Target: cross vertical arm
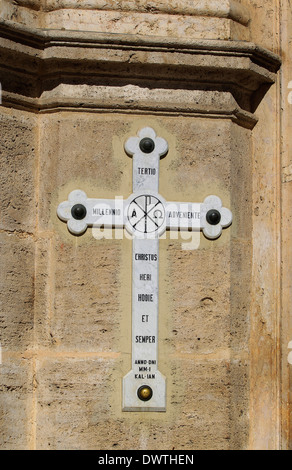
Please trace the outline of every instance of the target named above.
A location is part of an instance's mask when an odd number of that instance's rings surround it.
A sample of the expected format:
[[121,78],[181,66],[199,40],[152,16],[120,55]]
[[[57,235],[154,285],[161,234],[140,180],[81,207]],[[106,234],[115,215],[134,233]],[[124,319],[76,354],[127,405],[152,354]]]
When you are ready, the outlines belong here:
[[157,137],[155,131],[150,128],[144,128],[138,133],[138,137],[132,137],[125,143],[125,150],[133,159],[133,188],[134,194],[128,210],[129,230],[133,235],[132,258],[132,370],[123,378],[123,411],[166,411],[166,379],[158,369],[158,345],[159,281],[159,234],[164,227],[158,217],[164,208],[158,194],[160,157],[168,151],[168,144],[164,139]]
[[158,238],[151,240],[135,238],[133,241],[133,247],[132,264],[133,268],[132,299],[132,370],[123,378],[123,411],[165,411],[166,407],[166,379],[158,369],[158,330],[159,274],[159,242]]
[[133,159],[133,193],[136,193],[142,190],[148,190],[158,193],[159,189],[160,157],[165,155],[168,150],[168,144],[165,139],[157,136],[155,131],[151,127],[147,127],[140,130],[137,137],[132,137],[128,139],[125,145],[125,150]]

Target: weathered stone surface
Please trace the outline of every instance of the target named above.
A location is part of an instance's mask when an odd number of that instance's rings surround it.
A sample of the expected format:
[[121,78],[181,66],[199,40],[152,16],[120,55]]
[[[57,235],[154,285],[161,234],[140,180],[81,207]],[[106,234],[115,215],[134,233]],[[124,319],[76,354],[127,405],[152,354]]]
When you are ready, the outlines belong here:
[[75,15],[65,15],[61,12],[51,13],[46,19],[46,27],[51,28],[57,24],[58,29],[63,29],[68,30],[72,29],[104,32],[109,33],[135,34],[139,35],[156,36],[179,37],[184,36],[189,38],[216,39],[239,39],[248,40],[248,30],[244,27],[237,26],[241,34],[237,36],[236,32],[232,28],[232,21],[228,19],[222,18],[176,16],[173,18],[163,14],[158,14],[154,15],[150,13],[136,14],[132,12],[118,13],[114,11],[105,12],[95,11],[89,12],[83,12],[78,14],[78,22]]
[[159,0],[153,0],[148,5],[138,0],[131,0],[122,3],[118,3],[113,0],[108,0],[106,3],[101,0],[86,0],[81,3],[77,0],[17,0],[18,5],[37,11],[43,11],[48,12],[62,9],[95,10],[139,11],[146,13],[150,11],[157,13],[161,12],[173,14],[183,14],[222,17],[229,17],[237,21],[247,25],[250,19],[249,11],[240,1],[232,0],[202,0],[194,2],[187,0],[176,0],[171,5]]
[[[281,281],[282,293],[281,302],[282,316],[279,311],[279,321],[281,321],[281,338],[282,350],[281,367],[282,371],[281,382],[281,395],[284,406],[279,410],[280,416],[280,421],[284,430],[281,443],[282,448],[292,448],[292,422],[291,389],[291,361],[287,364],[287,344],[290,344],[292,336],[291,297],[292,292],[291,235],[292,203],[291,198],[292,194],[291,187],[291,176],[287,177],[287,168],[291,168],[292,136],[292,95],[291,90],[292,86],[291,67],[292,67],[290,51],[291,42],[292,13],[289,2],[285,2],[282,9],[280,19],[281,23],[287,24],[287,28],[282,28],[281,36],[282,42],[281,46],[284,52],[284,66],[281,78],[281,89],[285,90],[282,94],[282,106],[283,108],[281,133],[283,137],[282,150],[282,159],[281,163],[282,171],[282,183],[281,190],[282,212],[282,274]],[[288,347],[288,353],[291,352],[289,345]],[[286,74],[286,70],[291,71]]]
[[37,368],[38,394],[37,417],[37,449],[100,449],[112,445],[108,440],[108,434],[111,427],[108,423],[115,420],[111,398],[115,389],[118,385],[117,381],[113,379],[113,372],[117,365],[117,359],[105,359],[94,355],[90,358],[79,357],[77,352],[74,358],[67,357],[47,359],[39,360]]
[[[79,188],[87,192],[88,197],[113,198],[123,195],[121,191],[121,185],[124,170],[130,165],[130,159],[119,149],[119,156],[113,156],[113,138],[126,129],[127,125],[124,118],[120,116],[114,118],[110,115],[95,116],[90,114],[85,115],[69,115],[65,113],[42,117],[41,130],[41,158],[40,171],[44,174],[49,174],[51,178],[43,178],[40,182],[40,192],[42,199],[42,204],[40,208],[40,227],[44,230],[55,228],[59,225],[56,212],[56,208],[61,201],[66,199],[71,190]],[[131,185],[125,189],[127,198],[131,193]]]
[[104,2],[97,0],[84,2],[72,1],[53,2],[32,0],[17,1],[17,6],[6,0],[1,0],[3,19],[16,21],[21,24],[38,26],[49,29],[62,29],[92,31],[104,31],[108,33],[117,33],[151,35],[174,37],[180,37],[218,39],[234,39],[249,40],[249,14],[248,9],[235,0],[211,1],[202,0],[195,2],[180,0],[170,5],[164,2],[154,0],[146,5],[135,0],[121,3],[112,1]]
[[0,117],[1,134],[0,149],[1,173],[0,175],[1,203],[1,210],[0,229],[12,231],[19,231],[34,232],[36,223],[36,209],[35,194],[37,186],[36,178],[37,174],[36,152],[37,152],[37,125],[36,120],[33,116],[16,112],[11,112],[2,110]]
[[172,375],[173,381],[171,397],[172,404],[176,407],[176,417],[178,429],[188,423],[186,432],[182,431],[182,437],[177,444],[179,448],[194,449],[206,448],[215,449],[245,448],[247,440],[247,416],[246,412],[248,401],[247,387],[248,383],[248,365],[237,360],[220,359],[219,358],[201,361],[195,357],[184,357],[174,362]]
[[[170,288],[168,293],[170,302],[173,306],[172,315],[172,321],[173,331],[171,336],[173,347],[180,353],[187,353],[210,354],[221,348],[228,348],[230,344],[230,329],[231,315],[229,302],[230,290],[230,247],[217,248],[215,257],[213,250],[200,249],[195,251],[181,251],[181,246],[179,245],[170,250],[168,257],[168,267]],[[218,275],[226,282],[218,284]],[[181,278],[186,280],[181,284]]]
[[[241,351],[246,354],[250,330],[250,302],[249,298],[251,290],[250,280],[251,272],[251,247],[231,241],[231,247],[227,244],[223,247],[218,247],[215,254],[212,249],[200,249],[193,252],[186,251],[182,252],[179,245],[171,247],[168,256],[168,269],[171,274],[169,278],[167,295],[173,307],[172,320],[171,324],[173,329],[164,341],[171,341],[172,346],[180,353],[214,354],[219,350],[230,349],[230,354]],[[181,284],[181,275],[186,280]],[[221,277],[221,282],[217,281]]]
[[33,395],[34,391],[32,367],[29,361],[14,357],[10,357],[9,352],[3,354],[3,364],[1,365],[0,386],[0,406],[1,410],[0,417],[0,442],[1,450],[10,450],[12,449],[25,450],[30,449],[32,442],[31,422],[33,414]]
[[1,304],[0,320],[1,344],[5,351],[24,351],[33,345],[34,313],[34,300],[35,296],[34,285],[34,265],[35,259],[34,246],[34,242],[31,236],[25,235],[17,235],[3,232],[5,233],[0,233],[0,241],[1,267],[0,278],[1,282],[0,297]]
[[[194,358],[169,359],[172,372],[169,379],[171,393],[169,401],[169,410],[165,416],[160,414],[151,414],[151,421],[146,414],[139,415],[120,414],[113,399],[118,399],[120,390],[119,377],[119,360],[94,357],[90,358],[73,358],[39,361],[37,377],[39,387],[38,414],[38,449],[121,449],[138,448],[142,450],[153,449],[198,449],[202,448],[219,449],[241,448],[245,446],[246,435],[246,396],[247,368],[237,360],[212,360],[202,363]],[[230,414],[234,419],[233,424],[230,428]]]
[[120,287],[119,282],[119,271],[117,267],[120,263],[121,242],[109,241],[98,241],[94,239],[88,244],[79,246],[74,243],[67,244],[58,238],[54,247],[55,263],[56,270],[54,274],[54,300],[52,316],[50,323],[50,337],[58,349],[65,350],[119,352],[119,341],[121,316],[119,298]]

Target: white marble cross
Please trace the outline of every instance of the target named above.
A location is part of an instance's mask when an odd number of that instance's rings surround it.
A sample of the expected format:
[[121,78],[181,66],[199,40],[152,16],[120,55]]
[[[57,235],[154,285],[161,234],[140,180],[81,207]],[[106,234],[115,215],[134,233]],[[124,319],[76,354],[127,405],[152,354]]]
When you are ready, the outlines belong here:
[[229,209],[223,207],[220,198],[213,196],[207,197],[203,203],[167,202],[159,193],[159,176],[160,158],[168,152],[168,143],[162,138],[158,137],[152,128],[146,127],[141,130],[136,137],[129,138],[125,145],[126,153],[133,157],[133,194],[126,200],[118,198],[114,200],[88,198],[84,192],[79,190],[73,191],[66,202],[60,204],[57,212],[60,219],[66,221],[70,232],[77,235],[84,233],[88,226],[111,228],[124,228],[132,235],[133,241],[132,270],[132,370],[123,378],[123,411],[166,411],[166,380],[158,368],[158,322],[159,262],[159,237],[167,230],[183,230],[196,231],[203,230],[204,235],[210,239],[216,239],[221,235],[222,229],[232,224],[232,214]]

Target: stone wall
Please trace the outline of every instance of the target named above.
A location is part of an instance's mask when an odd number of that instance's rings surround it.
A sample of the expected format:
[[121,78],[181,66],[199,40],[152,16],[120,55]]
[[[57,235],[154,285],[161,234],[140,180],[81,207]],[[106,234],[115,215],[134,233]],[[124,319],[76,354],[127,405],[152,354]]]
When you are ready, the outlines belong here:
[[[290,314],[289,195],[291,157],[288,137],[291,108],[288,103],[290,14],[287,1],[275,6],[275,2],[245,1],[178,1],[171,5],[164,2],[65,1],[1,0],[0,78],[2,91],[0,155],[3,169],[1,179],[1,287],[0,338],[2,349],[0,396],[0,446],[4,449],[285,449],[290,447],[288,342],[292,339]],[[181,238],[174,240],[169,232],[160,245],[159,365],[167,380],[167,411],[163,413],[122,413],[122,378],[131,369],[131,242],[114,234],[114,239],[97,240],[90,228],[81,238],[71,235],[55,213],[58,206],[73,189],[83,189],[89,197],[102,198],[128,197],[132,191],[132,161],[123,149],[126,140],[148,125],[169,142],[169,154],[161,160],[160,192],[166,200],[202,202],[209,194],[217,194],[233,212],[234,222],[217,241],[206,240],[201,233],[197,250]]]

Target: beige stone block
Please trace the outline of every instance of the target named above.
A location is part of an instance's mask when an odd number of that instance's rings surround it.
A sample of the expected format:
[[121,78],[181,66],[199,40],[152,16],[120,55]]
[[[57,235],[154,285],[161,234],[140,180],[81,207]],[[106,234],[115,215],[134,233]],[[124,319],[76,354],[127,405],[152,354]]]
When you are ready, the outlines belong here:
[[[165,119],[164,124],[169,134],[174,136],[174,141],[171,143],[169,155],[161,161],[161,173],[165,176],[161,179],[160,190],[167,200],[178,200],[190,202],[202,202],[209,194],[214,194],[222,198],[224,204],[228,204],[228,193],[230,186],[230,122],[226,121],[219,121],[216,119],[201,119],[191,120],[187,118],[182,118],[178,119]],[[208,138],[204,138],[207,134]]]
[[30,362],[16,357],[14,358],[3,352],[3,362],[0,366],[0,444],[1,450],[29,450],[31,446],[31,436],[32,434],[31,421],[33,414],[32,408],[33,404],[33,389],[32,370]]
[[37,375],[38,387],[37,449],[135,449],[139,450],[154,449],[172,449],[193,450],[203,448],[217,449],[244,448],[246,441],[247,423],[246,419],[247,405],[247,373],[246,366],[238,361],[213,361],[201,363],[191,358],[178,359],[170,357],[169,362],[171,369],[168,392],[168,410],[166,414],[156,413],[121,413],[118,398],[121,392],[121,386],[119,378],[119,360],[100,358],[81,358],[75,357],[40,361]]
[[108,440],[109,436],[115,440],[115,430],[110,427],[115,420],[115,426],[120,426],[113,413],[114,404],[112,397],[116,389],[120,390],[120,384],[113,375],[118,363],[117,359],[89,358],[82,358],[77,356],[61,359],[47,359],[38,363],[37,377],[38,385],[37,426],[37,449],[69,449],[73,450],[109,448],[114,444]]
[[[78,243],[79,238],[69,243],[57,237],[52,247],[51,271],[49,275],[48,301],[40,301],[46,313],[42,315],[42,309],[37,312],[38,334],[39,346],[52,347],[60,350],[81,351],[119,351],[121,311],[120,309],[119,260],[121,256],[121,245],[119,241],[97,241],[88,233],[88,244]],[[40,288],[39,293],[41,299],[43,294]]]
[[35,345],[42,349],[50,345],[55,344],[51,330],[51,320],[53,316],[54,288],[54,280],[55,272],[54,257],[52,252],[53,244],[53,240],[51,239],[40,238],[36,241],[35,248],[35,288],[34,311],[34,339]]
[[243,449],[247,446],[248,426],[248,369],[247,364],[238,360],[213,360],[201,362],[194,357],[173,359],[171,367],[171,404],[173,411],[175,408],[176,425],[174,429],[179,430],[179,434],[173,437],[174,448],[198,449],[202,448],[213,449]]
[[0,180],[1,210],[0,229],[34,232],[36,222],[36,204],[35,200],[37,163],[36,162],[37,140],[37,132],[36,119],[32,116],[15,111],[11,112],[3,109],[0,116],[1,135],[0,148],[1,170]]
[[213,353],[219,349],[229,347],[230,341],[230,325],[231,321],[230,300],[230,247],[227,245],[223,247],[214,249],[200,249],[193,251],[182,251],[180,246],[170,246],[168,254],[168,286],[166,294],[171,310],[172,324],[172,330],[169,337],[176,351],[184,353],[195,353],[206,354]]
[[[39,21],[40,17],[39,12],[34,10],[38,3],[38,9],[41,2],[38,0],[37,3],[28,1],[29,2],[22,2],[22,0],[20,4],[15,4],[9,0],[0,0],[1,14],[1,18],[15,22],[26,26],[31,25],[35,25],[33,26],[39,25]],[[23,6],[25,8],[20,8]]]
[[226,17],[231,18],[240,23],[247,25],[250,19],[249,10],[240,1],[232,0],[201,0],[197,1],[185,0],[176,0],[171,4],[166,3],[162,0],[151,0],[150,4],[139,0],[129,0],[120,4],[117,3],[113,0],[108,0],[106,3],[102,0],[86,0],[81,3],[77,0],[18,0],[18,6],[25,7],[37,11],[41,10],[47,12],[63,9],[88,10],[109,10],[142,12],[146,13],[150,10],[156,13],[161,12],[173,14],[185,14],[197,16],[203,16]]
[[[111,11],[79,11],[77,15],[75,10],[66,12],[59,10],[60,11],[51,12],[46,15],[45,20],[46,28],[51,29],[55,28],[60,29],[71,30],[96,31],[110,33],[133,34],[148,36],[181,37],[207,39],[232,39],[232,20],[224,18],[218,18],[181,15],[168,15],[159,13],[154,15],[150,13],[121,12]],[[245,27],[241,27],[241,35],[244,39],[248,39],[248,32]]]
[[83,115],[63,113],[52,116],[42,116],[41,133],[41,174],[51,176],[47,178],[42,178],[40,182],[40,195],[42,202],[40,206],[40,227],[44,230],[55,228],[59,231],[61,222],[57,218],[56,211],[60,202],[67,199],[70,192],[75,189],[82,189],[87,192],[88,197],[105,198],[123,195],[127,197],[131,194],[132,188],[131,177],[128,178],[130,182],[127,189],[127,194],[121,194],[121,184],[124,170],[131,171],[131,159],[124,153],[122,140],[119,146],[120,159],[114,158],[113,145],[113,137],[128,130],[127,121],[122,117],[114,117],[110,115],[97,116],[90,114]]
[[165,250],[164,244],[161,253],[162,266],[160,281],[160,352],[162,360],[170,354],[171,350],[184,354],[197,354],[205,356],[227,354],[228,348],[237,353],[241,352],[247,352],[250,332],[250,310],[252,246],[232,239],[222,245],[190,251],[181,250],[180,243],[172,244]]
[[252,286],[252,244],[240,241],[236,239],[232,239],[230,249],[230,292],[229,296],[230,314],[230,322],[229,326],[230,338],[230,344],[233,350],[237,351],[242,350],[248,350],[249,339],[250,335],[251,313],[251,306],[252,302],[251,298]]
[[230,178],[230,186],[231,208],[234,215],[232,230],[232,236],[250,243],[252,236],[252,227],[253,223],[252,212],[258,213],[258,206],[254,207],[252,202],[253,194],[252,178],[253,172],[253,164],[251,154],[251,149],[250,134],[247,130],[233,124],[231,125],[231,155]]
[[1,0],[2,14],[4,19],[28,26],[41,27],[48,29],[60,29],[94,31],[103,31],[112,33],[137,34],[176,37],[184,36],[190,38],[194,37],[214,39],[235,39],[248,40],[249,10],[235,0],[201,0],[197,2],[193,2],[186,0],[178,0],[174,4],[153,0],[150,4],[134,0],[128,1],[120,4],[112,0],[105,2],[98,0],[92,0],[81,3],[77,1],[58,1],[18,0],[17,6],[6,0]]
[[0,318],[1,344],[6,351],[23,350],[33,345],[34,309],[34,297],[35,293],[34,286],[34,264],[35,260],[34,241],[31,236],[18,236],[5,233],[0,233],[0,254],[1,260],[0,281],[1,285],[0,294],[0,303],[1,307]]

